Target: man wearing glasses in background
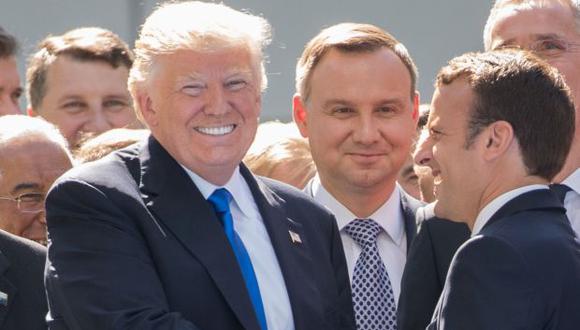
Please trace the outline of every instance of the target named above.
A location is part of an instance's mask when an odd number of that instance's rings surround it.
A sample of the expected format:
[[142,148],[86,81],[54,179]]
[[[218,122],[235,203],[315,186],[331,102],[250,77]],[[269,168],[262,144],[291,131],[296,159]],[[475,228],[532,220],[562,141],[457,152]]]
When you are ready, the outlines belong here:
[[44,208],[44,199],[46,193],[56,178],[72,167],[72,160],[67,148],[66,141],[55,126],[41,119],[17,115],[0,116],[0,229],[15,235],[30,239],[42,244],[46,244],[46,224]]
[[41,119],[17,115],[0,116],[0,328],[4,330],[33,329],[46,329],[45,316],[48,310],[43,281],[43,276],[46,253],[46,248],[30,240],[46,243],[46,227],[44,207],[45,194],[54,180],[72,166],[71,158],[66,148],[66,143],[64,138],[55,127]]
[[[547,0],[543,1],[533,0],[520,1],[510,0],[497,0],[491,11],[484,30],[484,45],[486,50],[505,48],[521,48],[530,50],[545,60],[560,71],[571,91],[572,96],[575,103],[576,117],[575,121],[576,127],[580,127],[580,0]],[[567,215],[576,234],[580,234],[580,129],[576,129],[569,155],[562,169],[556,176],[553,181],[560,184],[552,185],[552,189],[558,193],[567,210]]]

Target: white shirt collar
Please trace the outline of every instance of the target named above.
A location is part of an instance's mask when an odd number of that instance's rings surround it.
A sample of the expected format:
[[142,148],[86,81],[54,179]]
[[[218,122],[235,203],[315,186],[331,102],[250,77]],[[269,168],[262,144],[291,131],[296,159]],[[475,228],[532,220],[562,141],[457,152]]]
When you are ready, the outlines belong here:
[[251,193],[248,186],[240,172],[239,166],[235,169],[230,179],[223,186],[219,186],[212,184],[184,166],[180,164],[192,180],[204,197],[207,200],[216,189],[225,188],[230,192],[237,207],[246,217],[252,217],[251,211],[255,209],[255,208]]
[[533,190],[542,189],[548,189],[548,185],[537,184],[533,184],[517,188],[509,191],[499,196],[494,199],[483,208],[479,213],[474,224],[471,236],[476,236],[496,212],[509,201],[520,195]]
[[580,168],[578,168],[569,176],[563,181],[562,180],[562,184],[566,184],[568,186],[578,194],[580,194]]
[[[372,214],[369,218],[377,222],[396,244],[400,246],[403,242],[404,234],[404,224],[403,215],[401,209],[401,204],[400,189],[398,184],[387,201]],[[345,226],[358,217],[354,214],[331,195],[322,185],[317,174],[313,179],[312,184],[312,193],[314,197],[318,202],[327,207],[331,213],[333,213],[337,221],[338,227],[341,232]]]

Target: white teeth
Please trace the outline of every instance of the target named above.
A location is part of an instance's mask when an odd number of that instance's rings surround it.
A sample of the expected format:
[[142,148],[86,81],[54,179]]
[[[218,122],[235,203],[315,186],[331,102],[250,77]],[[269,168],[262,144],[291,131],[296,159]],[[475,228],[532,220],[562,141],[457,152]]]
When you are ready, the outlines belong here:
[[196,127],[195,130],[203,134],[215,136],[219,136],[224,135],[231,133],[234,129],[235,125],[232,124],[230,125],[215,127]]

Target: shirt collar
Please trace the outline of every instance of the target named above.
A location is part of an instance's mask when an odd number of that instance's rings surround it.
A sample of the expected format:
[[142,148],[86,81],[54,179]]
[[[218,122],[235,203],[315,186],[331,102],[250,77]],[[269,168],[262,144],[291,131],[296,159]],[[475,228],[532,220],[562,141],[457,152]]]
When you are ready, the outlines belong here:
[[233,198],[233,200],[237,207],[245,216],[250,217],[251,215],[249,212],[254,209],[253,200],[250,199],[252,195],[251,192],[239,170],[239,166],[235,169],[230,179],[223,186],[219,186],[212,184],[184,166],[180,164],[192,180],[204,197],[207,200],[216,189],[225,188],[229,191]]
[[[399,246],[403,243],[404,234],[403,217],[401,209],[401,205],[400,188],[397,184],[388,200],[372,214],[369,218],[377,222],[391,239]],[[312,185],[312,193],[316,201],[325,206],[336,218],[339,230],[343,230],[345,226],[358,217],[354,214],[331,195],[322,185],[318,175],[313,178]]]
[[569,176],[561,183],[565,184],[573,190],[578,194],[580,194],[580,168],[578,168]]
[[511,200],[520,195],[533,190],[542,189],[548,189],[548,185],[537,184],[533,184],[517,188],[504,193],[494,199],[483,208],[479,213],[474,224],[471,236],[474,236],[478,234],[496,212],[504,205]]

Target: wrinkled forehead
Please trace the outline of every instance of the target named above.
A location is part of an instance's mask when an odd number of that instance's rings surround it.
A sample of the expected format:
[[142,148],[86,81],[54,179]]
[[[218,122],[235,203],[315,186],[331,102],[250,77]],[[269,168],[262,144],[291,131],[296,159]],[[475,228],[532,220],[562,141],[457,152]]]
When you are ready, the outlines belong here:
[[526,1],[522,3],[510,4],[499,8],[495,13],[489,27],[489,45],[485,45],[489,49],[493,49],[506,44],[515,45],[549,37],[563,38],[578,33],[578,28],[573,9],[565,1]]

